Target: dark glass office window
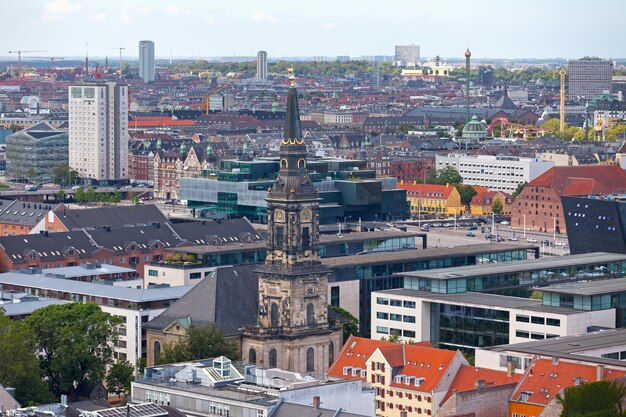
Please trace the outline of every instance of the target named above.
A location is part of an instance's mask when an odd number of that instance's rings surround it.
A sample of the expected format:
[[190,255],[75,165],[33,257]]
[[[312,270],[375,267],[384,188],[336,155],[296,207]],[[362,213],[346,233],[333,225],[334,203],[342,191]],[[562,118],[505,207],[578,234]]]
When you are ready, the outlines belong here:
[[339,306],[340,304],[340,287],[338,286],[335,286],[331,287],[331,305],[334,306]]

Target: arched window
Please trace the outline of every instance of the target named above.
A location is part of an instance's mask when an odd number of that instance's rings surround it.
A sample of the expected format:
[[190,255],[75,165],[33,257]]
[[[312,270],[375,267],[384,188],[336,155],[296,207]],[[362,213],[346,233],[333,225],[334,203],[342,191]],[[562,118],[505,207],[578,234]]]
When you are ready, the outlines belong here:
[[256,364],[256,353],[255,349],[251,348],[250,347],[248,358],[249,363],[254,364]]
[[305,159],[302,158],[298,160],[298,168],[304,169],[306,167],[306,163]]
[[277,353],[276,349],[271,349],[269,353],[269,366],[272,367],[276,367],[277,365]]
[[272,303],[271,306],[271,312],[270,316],[271,326],[273,327],[277,327],[279,322],[278,317],[278,306],[276,303]]
[[307,349],[306,356],[306,371],[309,372],[314,372],[315,370],[314,356],[315,352],[313,348],[311,347]]
[[287,159],[284,159],[284,158],[280,160],[280,167],[283,168],[288,168],[288,163]]
[[154,363],[155,365],[158,364],[160,357],[161,349],[161,345],[159,341],[155,341],[154,344]]
[[315,318],[314,307],[312,303],[308,303],[306,309],[306,325],[311,325],[315,324]]
[[329,344],[329,366],[331,366],[334,361],[334,345],[332,341]]

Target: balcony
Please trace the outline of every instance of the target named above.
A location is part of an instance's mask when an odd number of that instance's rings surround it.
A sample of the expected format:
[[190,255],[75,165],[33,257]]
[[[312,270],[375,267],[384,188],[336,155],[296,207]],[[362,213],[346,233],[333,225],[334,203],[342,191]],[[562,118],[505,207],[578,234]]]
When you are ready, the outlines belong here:
[[338,329],[342,327],[341,323],[335,320],[330,320],[326,323],[322,323],[310,325],[294,327],[275,326],[275,327],[245,326],[242,329],[243,334],[249,336],[254,337],[283,336],[287,337],[304,335],[308,333],[316,333],[325,331],[329,332]]

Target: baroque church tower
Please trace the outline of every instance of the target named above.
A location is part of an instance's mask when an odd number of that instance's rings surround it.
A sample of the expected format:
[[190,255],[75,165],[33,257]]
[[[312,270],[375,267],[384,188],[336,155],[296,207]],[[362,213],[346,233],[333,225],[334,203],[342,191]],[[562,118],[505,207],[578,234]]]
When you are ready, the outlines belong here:
[[301,128],[293,68],[291,74],[283,139],[280,148],[280,168],[278,176],[267,197],[268,225],[268,254],[264,265],[257,271],[259,275],[259,308],[257,326],[244,326],[242,344],[242,359],[266,367],[276,367],[305,374],[323,375],[342,345],[342,326],[328,320],[328,278],[330,271],[321,264],[319,253],[319,198],[316,189],[308,175],[306,158],[307,154]]

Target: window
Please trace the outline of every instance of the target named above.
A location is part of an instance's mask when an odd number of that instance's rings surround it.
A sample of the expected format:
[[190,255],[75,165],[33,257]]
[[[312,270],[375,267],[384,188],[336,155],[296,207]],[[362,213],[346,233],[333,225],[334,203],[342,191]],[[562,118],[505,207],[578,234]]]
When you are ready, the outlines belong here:
[[414,308],[416,307],[416,303],[412,301],[404,301],[403,303],[405,308]]
[[149,270],[148,273],[149,271],[149,276],[156,277],[158,276],[158,271],[156,270]]
[[190,279],[198,279],[202,278],[202,273],[200,272],[193,272],[195,273],[190,273]]
[[528,331],[516,330],[516,337],[525,338],[529,338],[529,336],[530,336]]
[[402,307],[402,300],[398,300],[392,299],[390,301],[390,305],[393,306]]
[[384,312],[377,312],[376,315],[377,319],[381,319],[386,320],[389,318],[389,314]]
[[331,366],[334,361],[334,345],[332,341],[330,342],[329,343],[329,361],[328,365]]
[[154,344],[154,363],[157,364],[158,364],[160,358],[161,346],[160,342],[159,341],[155,341]]
[[276,246],[278,247],[282,247],[284,242],[284,230],[282,226],[278,226],[280,227],[276,227]]
[[338,286],[335,286],[331,287],[331,305],[334,306],[339,306],[340,304],[340,287]]
[[377,326],[376,328],[376,332],[379,334],[389,334],[389,328],[387,327]]
[[306,356],[306,371],[308,372],[312,372],[315,370],[314,357],[315,353],[314,349],[311,347],[307,349]]
[[546,320],[546,324],[549,326],[561,327],[560,326],[560,319],[547,318]]
[[271,306],[270,320],[272,328],[273,327],[277,327],[279,322],[278,317],[279,313],[278,312],[278,304],[276,303],[272,303]]
[[524,315],[517,315],[516,317],[516,321],[519,322],[529,323],[529,317]]
[[536,324],[544,325],[545,323],[545,318],[543,317],[532,316],[531,319],[531,323]]
[[271,349],[269,353],[269,366],[272,367],[276,367],[277,365],[277,353],[276,349]]
[[302,248],[304,249],[308,249],[310,245],[310,238],[309,229],[308,227],[304,227],[302,230]]
[[398,314],[391,313],[390,316],[390,320],[397,321],[402,321],[402,315]]
[[541,340],[545,339],[545,335],[541,333],[537,333],[533,332],[531,334],[531,339],[537,340]]
[[256,364],[256,353],[255,349],[251,348],[249,351],[248,359],[249,363]]
[[306,324],[310,326],[315,324],[315,316],[314,307],[312,303],[309,303],[306,308]]
[[403,317],[403,321],[406,323],[415,323],[416,321],[416,320],[415,316],[411,316],[405,315]]
[[404,330],[403,332],[403,336],[406,337],[411,338],[415,338],[416,333],[415,332],[415,331],[408,330]]
[[382,305],[389,305],[389,299],[378,297],[377,298],[377,304]]

